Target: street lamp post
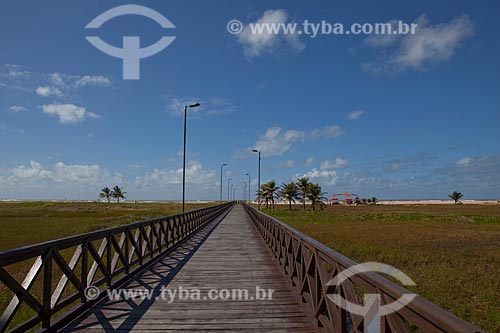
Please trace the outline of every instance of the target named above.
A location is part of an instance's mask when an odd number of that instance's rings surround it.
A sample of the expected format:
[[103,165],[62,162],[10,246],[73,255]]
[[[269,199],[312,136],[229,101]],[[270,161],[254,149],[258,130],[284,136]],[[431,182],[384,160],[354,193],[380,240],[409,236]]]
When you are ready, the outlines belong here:
[[200,103],[193,103],[195,104],[185,105],[184,108],[184,139],[183,160],[183,183],[182,204],[182,211],[184,214],[185,210],[185,184],[186,164],[186,137],[187,117],[187,110],[188,108],[192,108],[200,106]]
[[234,189],[234,184],[231,184],[231,196],[233,201],[235,200]]
[[247,183],[246,182],[242,182],[244,185],[243,189],[243,193],[242,198],[243,196],[243,201],[245,201],[247,187]]
[[231,201],[230,192],[230,188],[229,184],[230,186],[230,180],[231,182],[232,178],[229,178],[228,181],[228,189],[227,191],[228,201]]
[[222,196],[223,192],[222,188],[223,176],[223,166],[227,166],[227,164],[226,163],[222,163],[220,169],[221,169],[220,174],[220,202],[222,202]]
[[250,180],[250,175],[249,173],[245,174],[248,176],[248,202],[250,205],[251,201],[251,195]]
[[253,149],[253,153],[254,152],[258,153],[258,208],[260,211],[261,197],[261,183],[260,179],[261,175],[261,151],[257,150],[258,149]]

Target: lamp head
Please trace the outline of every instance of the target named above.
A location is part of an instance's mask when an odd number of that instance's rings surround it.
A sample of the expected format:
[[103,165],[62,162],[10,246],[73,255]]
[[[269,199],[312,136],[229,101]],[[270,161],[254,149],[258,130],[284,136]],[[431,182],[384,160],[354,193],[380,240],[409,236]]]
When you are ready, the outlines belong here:
[[200,105],[200,103],[195,103],[188,106],[190,108],[199,107]]

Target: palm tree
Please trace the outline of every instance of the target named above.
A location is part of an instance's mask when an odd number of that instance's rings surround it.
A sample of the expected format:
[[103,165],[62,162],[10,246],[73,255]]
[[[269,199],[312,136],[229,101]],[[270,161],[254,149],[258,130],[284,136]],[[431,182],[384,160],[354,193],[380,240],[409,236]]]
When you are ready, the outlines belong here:
[[459,192],[455,191],[452,194],[448,195],[453,201],[454,199],[455,204],[459,203],[461,198],[463,197],[463,194]]
[[269,208],[269,201],[271,201],[272,207],[274,210],[274,205],[275,199],[277,195],[276,193],[278,189],[274,180],[273,180],[261,185],[261,196],[265,198],[266,202],[266,209]]
[[102,189],[100,194],[99,195],[100,198],[106,198],[109,204],[110,201],[111,196],[112,198],[112,193],[111,189],[108,188],[110,187],[106,187]]
[[119,203],[120,198],[125,198],[125,196],[124,196],[127,192],[122,191],[122,190],[119,186],[115,186],[113,189],[112,193],[112,197],[117,199],[117,203]]
[[267,195],[267,192],[265,188],[265,184],[262,184],[260,189],[256,192],[256,195],[259,196],[259,194],[262,202],[262,197],[265,200],[266,204],[266,209],[268,209],[269,201],[268,201],[269,199]]
[[292,182],[287,184],[283,183],[279,192],[280,196],[282,197],[289,202],[289,210],[293,209],[292,208],[292,202],[296,203],[295,202],[295,199],[299,199],[300,197],[300,192],[299,188],[295,182]]
[[371,200],[371,204],[375,204],[374,205],[378,202],[378,200],[376,197],[372,197]]
[[303,210],[305,210],[305,201],[308,193],[309,185],[309,178],[305,177],[301,177],[303,178],[299,178],[297,183],[298,187],[301,192],[301,196],[302,200]]
[[322,191],[322,189],[320,185],[316,183],[310,183],[309,185],[309,189],[307,197],[311,202],[313,210],[315,210],[316,206],[316,204],[319,204],[322,209],[325,205],[323,201],[323,200],[327,200],[327,198],[323,196],[328,193]]

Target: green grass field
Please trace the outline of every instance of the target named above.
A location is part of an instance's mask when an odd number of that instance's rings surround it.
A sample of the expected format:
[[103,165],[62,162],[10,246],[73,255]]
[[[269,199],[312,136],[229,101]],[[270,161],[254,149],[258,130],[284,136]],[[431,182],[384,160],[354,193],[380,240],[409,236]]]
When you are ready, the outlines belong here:
[[[322,211],[302,211],[297,205],[291,213],[286,206],[278,205],[275,211],[265,211],[358,262],[377,261],[392,265],[404,271],[418,284],[416,291],[425,298],[490,332],[500,332],[500,205],[488,205],[358,206],[347,207],[339,206],[328,207]],[[20,203],[0,203],[0,251],[7,249],[162,216],[180,213],[181,205],[174,203],[84,203],[24,202]],[[11,296],[0,283],[0,309],[4,309]],[[188,210],[209,206],[215,203],[188,204]],[[29,267],[25,266],[16,277],[21,280]]]
[[[33,244],[55,239],[149,219],[180,213],[183,209],[180,203],[123,203],[117,204],[78,202],[1,202],[0,207],[0,251]],[[25,277],[34,260],[27,260],[4,268],[20,282]],[[23,303],[10,327],[29,319],[36,313]],[[4,311],[14,294],[0,282],[0,314]],[[186,211],[214,205],[214,201],[208,203],[186,204]],[[40,298],[41,292],[41,279],[37,279],[35,285],[31,288],[31,292]],[[75,248],[61,251],[61,255],[69,260]]]
[[[178,203],[114,203],[62,202],[2,202],[0,206],[0,251],[41,242],[116,226],[178,213],[182,211],[182,206]],[[214,205],[217,203],[186,203],[186,211]]]
[[392,265],[408,274],[417,284],[416,292],[425,298],[464,319],[490,332],[500,332],[500,205],[468,205],[354,206],[350,207],[338,206],[331,206],[322,211],[302,211],[297,205],[291,213],[286,207],[280,205],[275,211],[267,210],[265,212],[283,221],[346,256],[358,262],[377,261]]

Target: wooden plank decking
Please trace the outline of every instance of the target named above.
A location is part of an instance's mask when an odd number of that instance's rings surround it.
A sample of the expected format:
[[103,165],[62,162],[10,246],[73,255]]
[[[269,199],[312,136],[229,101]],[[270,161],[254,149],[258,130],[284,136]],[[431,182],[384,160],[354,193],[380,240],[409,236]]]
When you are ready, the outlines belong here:
[[[304,312],[297,295],[292,291],[261,237],[240,205],[236,205],[222,221],[216,220],[205,227],[188,240],[131,280],[124,288],[136,290],[141,289],[154,291],[151,300],[141,299],[111,301],[107,298],[82,315],[62,331],[67,332],[143,332],[191,332],[195,331],[240,332],[316,332],[311,319]],[[240,300],[212,300],[204,299],[210,289],[247,289],[254,299]],[[162,286],[166,286],[173,292],[181,287],[186,290],[201,290],[202,300],[184,300],[176,299],[169,304],[168,299],[155,299],[161,295]],[[256,287],[275,290],[271,300],[256,300],[254,296]]]

